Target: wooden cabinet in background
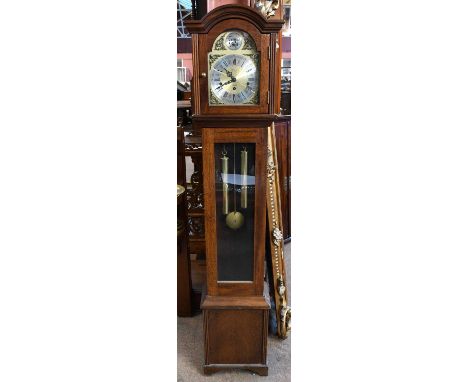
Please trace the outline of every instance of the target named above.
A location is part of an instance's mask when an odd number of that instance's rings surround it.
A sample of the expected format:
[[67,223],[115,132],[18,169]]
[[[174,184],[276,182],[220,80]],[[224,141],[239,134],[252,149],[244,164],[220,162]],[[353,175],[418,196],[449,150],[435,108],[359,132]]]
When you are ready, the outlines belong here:
[[179,127],[177,129],[177,183],[178,187],[177,200],[177,314],[182,317],[191,316],[194,310],[193,308],[194,302],[191,281],[191,274],[190,259],[188,251],[187,213],[186,204],[185,160],[183,148],[184,144],[183,133],[183,129]]
[[190,175],[190,182],[187,182],[187,208],[188,230],[189,250],[190,254],[196,254],[198,260],[205,258],[205,229],[203,183],[202,149],[201,132],[193,130],[191,124],[184,127],[185,136],[184,151],[184,156],[192,161],[193,171]]

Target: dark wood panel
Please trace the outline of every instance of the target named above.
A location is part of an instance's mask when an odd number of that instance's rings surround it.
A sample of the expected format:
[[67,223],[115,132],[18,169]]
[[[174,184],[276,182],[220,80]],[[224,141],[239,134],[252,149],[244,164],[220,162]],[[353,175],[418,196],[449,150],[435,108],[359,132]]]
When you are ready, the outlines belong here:
[[206,364],[264,364],[266,359],[266,351],[264,341],[265,324],[264,321],[265,310],[254,310],[244,309],[242,310],[210,310],[206,312],[208,332],[206,338],[207,341]]

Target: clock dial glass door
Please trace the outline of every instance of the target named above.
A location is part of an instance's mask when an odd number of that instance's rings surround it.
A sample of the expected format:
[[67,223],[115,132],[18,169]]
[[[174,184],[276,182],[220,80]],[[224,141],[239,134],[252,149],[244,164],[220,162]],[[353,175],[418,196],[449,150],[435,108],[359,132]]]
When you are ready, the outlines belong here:
[[237,54],[229,54],[219,58],[213,63],[211,72],[210,85],[212,94],[217,97],[220,102],[227,104],[244,104],[249,102],[257,94],[258,88],[258,75],[257,68],[253,60],[248,56]]
[[233,30],[222,33],[215,41],[212,50],[209,54],[209,102],[211,106],[222,105],[256,105],[259,101],[259,55],[256,49],[255,43],[248,33],[238,30]]

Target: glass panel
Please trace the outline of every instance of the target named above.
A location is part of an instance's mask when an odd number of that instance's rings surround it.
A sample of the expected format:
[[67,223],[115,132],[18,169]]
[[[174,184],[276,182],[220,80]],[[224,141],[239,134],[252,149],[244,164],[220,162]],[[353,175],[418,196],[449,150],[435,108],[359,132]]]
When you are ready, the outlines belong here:
[[213,45],[212,50],[208,55],[209,73],[208,72],[209,92],[209,104],[213,106],[226,105],[255,105],[259,104],[259,79],[260,75],[259,60],[259,55],[254,41],[249,34],[241,30],[233,29],[221,33],[216,39]]
[[220,143],[215,145],[215,171],[217,235],[217,253],[218,281],[253,281],[254,237],[255,183],[255,143]]

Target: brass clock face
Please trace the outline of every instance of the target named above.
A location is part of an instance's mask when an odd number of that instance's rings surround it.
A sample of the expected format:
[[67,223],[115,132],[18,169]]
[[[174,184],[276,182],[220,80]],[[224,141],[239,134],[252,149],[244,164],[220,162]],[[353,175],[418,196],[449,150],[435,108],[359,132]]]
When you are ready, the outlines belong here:
[[223,104],[232,104],[236,105],[243,104],[248,104],[258,92],[258,74],[257,67],[254,61],[248,56],[237,54],[230,54],[220,57],[213,63],[210,74],[210,85],[212,94]]
[[254,105],[259,103],[259,55],[256,49],[255,43],[248,33],[238,30],[229,30],[219,35],[214,42],[212,50],[209,54],[209,104],[213,106],[226,105]]

